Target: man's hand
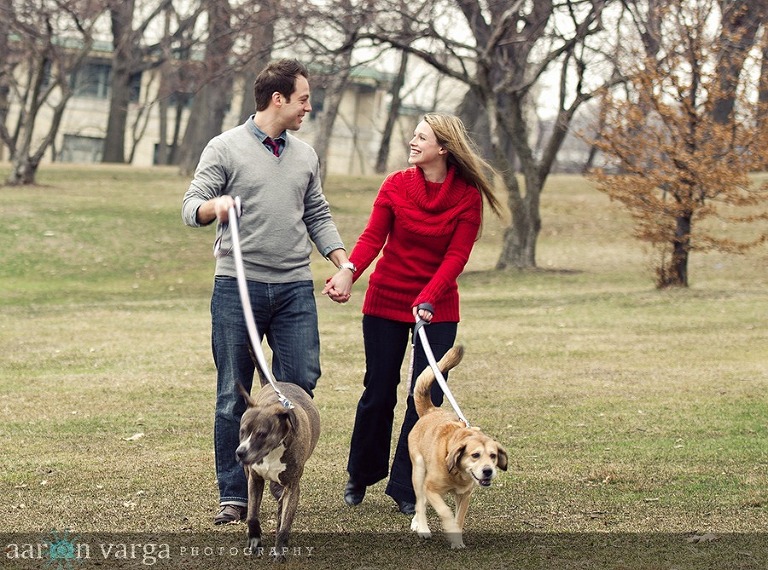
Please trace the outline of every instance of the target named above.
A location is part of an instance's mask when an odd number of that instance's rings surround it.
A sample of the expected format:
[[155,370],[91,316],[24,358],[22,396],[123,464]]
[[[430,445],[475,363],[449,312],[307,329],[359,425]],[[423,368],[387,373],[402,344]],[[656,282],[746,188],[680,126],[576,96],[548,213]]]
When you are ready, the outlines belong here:
[[199,223],[204,225],[210,223],[215,219],[220,223],[227,223],[229,218],[229,209],[235,205],[234,199],[228,195],[222,195],[204,202],[198,209],[197,214],[197,219]]
[[338,272],[326,281],[326,284],[321,293],[327,295],[334,301],[338,303],[346,303],[351,297],[351,291],[353,280],[353,276],[351,271],[342,267]]

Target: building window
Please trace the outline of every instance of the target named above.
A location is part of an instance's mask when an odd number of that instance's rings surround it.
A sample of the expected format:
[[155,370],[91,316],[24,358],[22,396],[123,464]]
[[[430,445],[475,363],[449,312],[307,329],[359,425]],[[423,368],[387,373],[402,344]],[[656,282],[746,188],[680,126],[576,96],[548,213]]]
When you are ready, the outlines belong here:
[[[71,79],[71,87],[76,97],[90,97],[100,99],[108,99],[111,95],[112,65],[108,62],[89,62],[76,72]],[[130,102],[138,102],[140,97],[142,74],[140,73],[131,74],[129,87],[130,93]]]
[[107,99],[110,91],[111,73],[111,65],[108,63],[98,63],[92,62],[86,64],[74,74],[71,80],[71,86],[74,92],[75,96],[86,97],[92,97],[102,99]]
[[312,107],[312,112],[310,115],[310,120],[314,120],[318,115],[318,114],[323,112],[324,108],[325,99],[326,93],[326,87],[317,87],[312,89],[311,94],[311,99],[310,103]]
[[101,162],[104,140],[103,138],[82,136],[78,135],[65,134],[63,138],[62,150],[58,153],[60,162],[77,163],[96,163]]
[[131,75],[130,80],[130,102],[134,103],[138,102],[140,98],[141,89],[142,73],[136,73]]

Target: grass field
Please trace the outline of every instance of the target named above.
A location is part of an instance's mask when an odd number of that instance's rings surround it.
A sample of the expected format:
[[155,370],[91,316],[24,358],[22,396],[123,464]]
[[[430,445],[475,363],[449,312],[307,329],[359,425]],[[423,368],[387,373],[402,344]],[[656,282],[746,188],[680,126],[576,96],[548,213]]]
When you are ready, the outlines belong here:
[[[351,303],[341,306],[319,296],[323,373],[315,395],[324,422],[322,438],[305,475],[287,568],[610,568],[635,569],[768,568],[768,250],[764,247],[745,256],[692,255],[689,290],[654,290],[652,269],[641,246],[631,238],[626,216],[579,177],[552,178],[543,196],[538,272],[495,272],[503,224],[489,216],[462,281],[462,319],[458,337],[466,349],[465,360],[451,375],[452,389],[468,419],[507,446],[511,466],[491,488],[474,493],[466,526],[466,550],[451,552],[432,513],[432,541],[420,541],[378,483],[356,509],[342,504],[347,448],[363,373],[360,309],[366,283],[357,283]],[[42,168],[37,188],[0,188],[0,350],[0,444],[2,448],[0,531],[6,549],[0,567],[19,568],[215,568],[262,566],[270,560],[243,556],[245,525],[212,528],[217,496],[213,465],[212,431],[215,373],[210,352],[209,300],[212,281],[212,228],[192,229],[182,225],[179,204],[188,183],[173,170],[99,166],[90,168],[56,165]],[[346,243],[351,246],[363,227],[380,178],[330,178],[325,190]],[[90,556],[57,558],[26,545],[57,540],[93,544]],[[318,293],[332,266],[318,256],[312,263]],[[266,498],[267,545],[274,541],[274,500]],[[168,556],[150,546],[169,544]]]

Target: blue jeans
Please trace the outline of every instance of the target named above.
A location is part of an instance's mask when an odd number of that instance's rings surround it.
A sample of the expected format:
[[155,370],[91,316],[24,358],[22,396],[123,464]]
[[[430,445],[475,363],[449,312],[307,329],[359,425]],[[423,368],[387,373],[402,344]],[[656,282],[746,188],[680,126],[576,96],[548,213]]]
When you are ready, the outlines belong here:
[[[347,468],[350,478],[361,484],[369,486],[387,477],[393,424],[401,366],[415,325],[366,315],[363,319],[363,332],[366,362],[363,393],[358,403],[351,441]],[[412,395],[414,379],[429,365],[417,335],[415,345],[413,370],[405,414],[392,463],[389,481],[385,492],[394,499],[414,503],[415,499],[411,478],[412,469],[407,443],[408,434],[418,419]],[[440,359],[454,343],[457,331],[457,322],[442,322],[428,325],[425,329],[432,350],[436,359]],[[432,402],[439,406],[443,400],[442,391],[436,381],[432,387]]]
[[[239,443],[240,419],[246,408],[246,404],[238,389],[238,382],[251,392],[256,364],[250,352],[250,344],[236,278],[216,276],[211,303],[213,356],[217,371],[217,389],[214,430],[215,463],[221,504],[247,504],[247,482],[243,468],[236,459],[235,451]],[[317,311],[312,281],[285,283],[263,283],[248,281],[248,289],[253,315],[260,335],[266,338],[272,353],[272,374],[276,381],[292,382],[302,387],[311,396],[321,373],[319,357],[320,350]]]

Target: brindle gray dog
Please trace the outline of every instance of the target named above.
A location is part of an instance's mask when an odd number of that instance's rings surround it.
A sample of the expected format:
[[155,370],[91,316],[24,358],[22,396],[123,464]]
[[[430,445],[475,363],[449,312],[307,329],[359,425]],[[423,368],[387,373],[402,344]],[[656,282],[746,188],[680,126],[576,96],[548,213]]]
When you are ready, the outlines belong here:
[[265,481],[271,481],[270,487],[278,502],[275,552],[278,556],[288,544],[288,538],[300,497],[300,482],[305,466],[317,443],[320,432],[320,418],[318,410],[312,399],[303,389],[292,383],[277,382],[279,389],[295,406],[291,409],[286,408],[279,402],[276,392],[268,383],[253,397],[241,385],[241,391],[248,405],[240,424],[240,443],[236,451],[237,458],[244,466],[248,480],[248,508],[247,513],[248,545],[254,554],[261,553],[262,531],[259,516]]

